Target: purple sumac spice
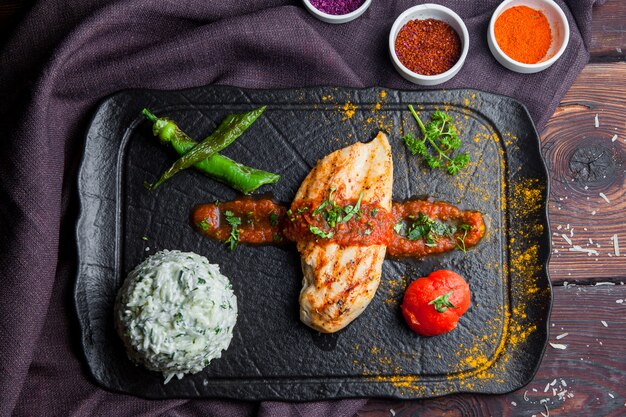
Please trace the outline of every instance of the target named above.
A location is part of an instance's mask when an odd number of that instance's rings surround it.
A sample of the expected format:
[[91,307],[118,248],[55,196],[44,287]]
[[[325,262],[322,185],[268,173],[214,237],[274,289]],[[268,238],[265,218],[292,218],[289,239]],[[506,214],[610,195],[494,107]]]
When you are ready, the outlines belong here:
[[310,0],[310,3],[317,9],[325,13],[333,15],[343,15],[352,12],[357,9],[363,4],[365,0]]

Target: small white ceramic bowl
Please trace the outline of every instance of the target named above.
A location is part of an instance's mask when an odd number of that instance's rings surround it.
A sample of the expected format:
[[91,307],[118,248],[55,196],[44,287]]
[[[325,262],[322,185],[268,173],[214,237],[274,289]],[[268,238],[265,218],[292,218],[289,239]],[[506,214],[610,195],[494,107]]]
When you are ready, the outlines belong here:
[[365,0],[363,4],[353,11],[349,13],[341,15],[334,15],[322,12],[322,11],[314,7],[310,1],[311,0],[302,0],[305,6],[309,12],[320,20],[329,23],[333,24],[337,24],[346,23],[355,19],[362,15],[369,7],[371,3],[371,0]]
[[[411,7],[398,16],[391,29],[389,36],[389,49],[391,58],[394,66],[401,76],[407,80],[416,84],[430,86],[440,84],[446,82],[457,74],[463,65],[469,50],[469,35],[466,26],[459,16],[452,10],[443,6],[435,4],[424,4]],[[456,63],[448,70],[440,74],[434,75],[422,75],[414,72],[407,68],[399,59],[395,51],[395,42],[398,33],[403,26],[410,21],[419,19],[424,20],[429,18],[436,19],[445,22],[451,26],[458,34],[462,44],[462,50],[461,55]]]
[[[494,12],[490,21],[488,32],[488,44],[491,51],[498,62],[508,69],[520,73],[535,73],[544,70],[549,67],[560,58],[567,46],[570,34],[569,25],[566,16],[560,7],[552,0],[504,0]],[[494,28],[497,18],[506,10],[513,7],[523,5],[540,11],[545,15],[550,25],[552,37],[552,43],[546,55],[540,62],[533,64],[522,63],[514,60],[505,54],[498,45],[496,41]]]

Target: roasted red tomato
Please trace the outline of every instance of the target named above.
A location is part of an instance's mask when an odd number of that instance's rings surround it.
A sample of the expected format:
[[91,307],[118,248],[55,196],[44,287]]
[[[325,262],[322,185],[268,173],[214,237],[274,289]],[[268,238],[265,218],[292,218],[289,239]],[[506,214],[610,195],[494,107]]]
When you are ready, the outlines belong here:
[[456,328],[459,318],[468,310],[470,303],[470,290],[468,285],[462,277],[456,273],[448,270],[438,270],[423,278],[418,279],[410,284],[405,292],[401,308],[406,321],[411,329],[422,336],[434,336],[448,332]]

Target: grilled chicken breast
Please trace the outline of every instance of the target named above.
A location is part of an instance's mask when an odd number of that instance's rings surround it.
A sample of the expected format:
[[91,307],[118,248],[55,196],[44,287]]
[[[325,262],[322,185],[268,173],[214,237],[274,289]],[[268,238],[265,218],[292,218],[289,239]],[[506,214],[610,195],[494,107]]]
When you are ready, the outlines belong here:
[[[355,246],[341,246],[331,241],[298,241],[297,248],[301,255],[303,275],[303,287],[300,294],[300,317],[302,322],[314,329],[326,333],[336,332],[346,326],[362,313],[374,296],[379,284],[386,245]],[[336,151],[321,159],[304,180],[297,193],[291,207],[308,202],[321,201],[328,197],[329,190],[334,189],[334,198],[346,200],[357,200],[362,192],[362,202],[376,204],[391,212],[393,173],[391,148],[385,134],[381,132],[370,143],[358,143]]]

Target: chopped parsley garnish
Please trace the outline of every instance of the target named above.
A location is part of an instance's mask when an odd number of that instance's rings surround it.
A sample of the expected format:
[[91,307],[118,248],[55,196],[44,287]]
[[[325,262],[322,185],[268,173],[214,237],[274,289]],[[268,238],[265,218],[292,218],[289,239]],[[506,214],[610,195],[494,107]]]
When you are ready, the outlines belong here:
[[311,225],[309,227],[310,232],[317,236],[318,236],[325,239],[330,238],[335,234],[331,231],[327,233],[315,226]]
[[204,231],[208,231],[209,227],[208,223],[206,219],[205,219],[201,221],[197,223],[196,222],[196,226],[200,229]]
[[273,212],[269,215],[269,220],[271,225],[274,226],[275,226],[279,223],[278,222],[279,217],[277,213]]
[[305,212],[309,210],[309,207],[305,207],[297,209],[297,213],[299,213],[300,214]]
[[198,284],[206,284],[206,282],[203,278],[199,278],[198,280]]
[[232,211],[225,211],[224,213],[226,221],[231,225],[231,231],[229,237],[225,242],[229,247],[232,252],[236,248],[239,241],[239,231],[238,226],[241,225],[241,217],[236,217]]
[[142,240],[147,241],[150,239],[146,236],[144,236],[143,235]]
[[422,132],[423,138],[419,139],[410,134],[405,135],[403,139],[412,154],[421,156],[425,164],[432,169],[445,168],[450,175],[455,175],[463,168],[467,166],[470,160],[469,153],[459,153],[452,157],[452,153],[461,146],[461,142],[451,116],[441,111],[435,111],[431,116],[431,121],[424,125],[415,111],[412,105],[408,105],[409,109],[417,122]]
[[357,201],[355,205],[354,206],[350,205],[346,205],[343,209],[344,213],[345,213],[344,217],[340,220],[337,221],[340,222],[346,222],[350,220],[355,214],[359,214],[360,212],[360,207],[363,196],[363,192],[361,192]]
[[372,217],[376,217],[377,214],[379,210],[378,208],[373,208],[371,211],[371,213]]
[[337,190],[331,187],[328,199],[323,201],[312,213],[315,216],[321,214],[329,226],[333,229],[338,224],[347,222],[356,215],[358,217],[363,216],[360,209],[363,196],[363,192],[361,192],[355,205],[347,205],[343,207],[339,206],[333,199],[333,193]]
[[394,227],[394,231],[410,240],[415,240],[424,239],[426,246],[437,246],[437,239],[445,235],[449,235],[452,236],[457,230],[456,226],[444,223],[436,219],[432,219],[425,214],[420,212],[418,215],[416,220],[409,224],[406,234],[402,233],[404,228],[403,222],[398,222]]
[[427,304],[434,305],[435,310],[440,313],[444,313],[449,308],[457,308],[449,301],[449,297],[455,290],[450,290],[449,292],[434,299]]

